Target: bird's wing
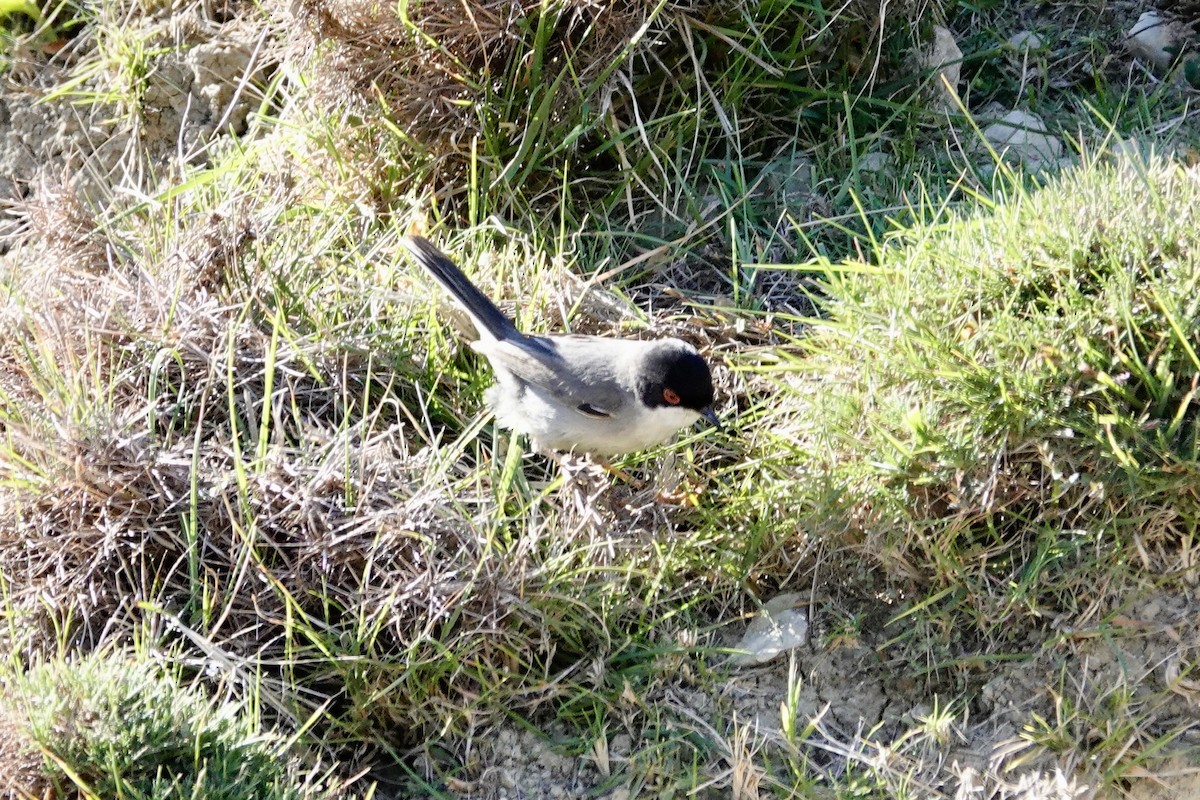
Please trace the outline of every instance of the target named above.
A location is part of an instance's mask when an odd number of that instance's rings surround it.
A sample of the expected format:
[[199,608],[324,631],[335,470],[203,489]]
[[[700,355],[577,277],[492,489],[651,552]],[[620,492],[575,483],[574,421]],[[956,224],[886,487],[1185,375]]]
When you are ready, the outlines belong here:
[[561,404],[589,417],[600,418],[610,417],[627,403],[626,394],[613,379],[611,364],[594,359],[592,352],[571,342],[567,347],[570,367],[563,353],[563,340],[558,337],[524,336],[520,339],[482,340],[472,346],[492,362],[494,369],[506,371],[522,382],[545,391]]

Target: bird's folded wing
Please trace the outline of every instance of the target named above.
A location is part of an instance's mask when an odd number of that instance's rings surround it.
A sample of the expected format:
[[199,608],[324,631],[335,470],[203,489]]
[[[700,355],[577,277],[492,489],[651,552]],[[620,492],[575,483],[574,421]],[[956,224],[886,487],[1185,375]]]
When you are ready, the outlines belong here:
[[576,411],[586,416],[598,419],[607,419],[612,417],[612,413],[589,402],[585,402],[576,406]]
[[623,398],[619,389],[606,379],[607,375],[592,375],[596,380],[588,380],[574,376],[557,350],[543,341],[530,336],[525,342],[517,343],[512,339],[473,342],[473,348],[487,357],[497,369],[503,368],[519,380],[549,393],[554,399],[584,415],[597,418],[609,417],[623,406]]

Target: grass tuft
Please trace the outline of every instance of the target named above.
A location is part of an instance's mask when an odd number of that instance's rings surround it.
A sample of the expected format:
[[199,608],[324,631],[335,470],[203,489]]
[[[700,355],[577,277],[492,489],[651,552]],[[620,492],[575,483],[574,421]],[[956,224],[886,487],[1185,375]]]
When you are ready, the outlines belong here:
[[31,796],[40,785],[58,796],[115,797],[162,800],[200,796],[230,800],[245,798],[297,799],[333,796],[318,772],[288,757],[288,744],[282,737],[257,729],[257,722],[233,705],[215,703],[196,688],[185,688],[151,661],[95,656],[86,659],[36,665],[5,687],[5,704],[23,717],[22,730],[44,758],[42,774],[29,773],[13,788],[17,796]]
[[840,471],[849,488],[841,503],[868,553],[892,570],[936,593],[945,590],[982,633],[1002,639],[1016,618],[1095,617],[1125,580],[1182,569],[1179,546],[1187,547],[1199,512],[1194,491],[1199,430],[1195,422],[1197,294],[1200,271],[1195,204],[1200,185],[1195,172],[1171,163],[1124,161],[1070,173],[1035,192],[1014,188],[969,222],[946,218],[900,235],[874,268],[828,272],[829,319],[818,322],[807,346],[814,366],[840,389],[820,401],[821,413],[832,421],[823,440],[846,460],[827,467]]

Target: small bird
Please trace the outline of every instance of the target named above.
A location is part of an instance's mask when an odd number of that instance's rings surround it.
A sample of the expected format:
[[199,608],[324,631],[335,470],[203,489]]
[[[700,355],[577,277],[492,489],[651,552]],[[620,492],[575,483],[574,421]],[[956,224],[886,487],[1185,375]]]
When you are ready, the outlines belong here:
[[497,379],[484,397],[501,425],[529,435],[535,446],[607,457],[641,450],[663,442],[680,429],[702,418],[721,427],[712,407],[714,392],[709,366],[690,344],[674,338],[649,341],[608,338],[588,335],[532,335],[519,332],[510,319],[463,274],[461,270],[429,241],[416,235],[402,239],[409,252],[466,308],[481,338],[471,346],[489,360]]

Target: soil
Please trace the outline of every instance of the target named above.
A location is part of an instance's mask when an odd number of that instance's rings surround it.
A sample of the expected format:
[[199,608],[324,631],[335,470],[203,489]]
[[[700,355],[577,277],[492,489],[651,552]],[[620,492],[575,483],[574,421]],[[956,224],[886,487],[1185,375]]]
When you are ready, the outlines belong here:
[[[978,684],[971,708],[947,707],[938,693],[908,674],[909,667],[889,660],[885,642],[896,630],[860,630],[857,641],[823,636],[756,668],[732,669],[715,657],[698,657],[686,674],[717,670],[709,690],[684,679],[656,688],[640,702],[657,707],[669,724],[700,735],[733,766],[739,745],[732,729],[750,731],[742,750],[768,756],[772,764],[801,753],[818,773],[841,778],[863,764],[894,778],[887,787],[925,797],[1045,800],[1122,797],[1134,800],[1200,797],[1200,766],[1184,757],[1153,764],[1125,776],[1120,793],[1095,789],[1107,765],[1097,761],[1117,751],[1103,739],[1114,731],[1086,728],[1111,724],[1104,706],[1118,698],[1129,703],[1131,728],[1114,732],[1132,745],[1177,730],[1175,743],[1192,752],[1200,743],[1197,719],[1200,683],[1178,679],[1195,659],[1200,642],[1200,621],[1188,612],[1197,598],[1152,594],[1102,635],[1100,629],[1047,636],[1026,660],[992,664],[970,680]],[[473,777],[454,786],[462,797],[516,800],[520,798],[624,798],[661,795],[621,779],[622,765],[632,760],[644,765],[661,732],[647,728],[607,734],[606,759],[592,752],[568,756],[572,746],[553,741],[567,732],[551,724],[542,732],[510,725],[481,738]],[[1096,742],[1094,755],[1076,745],[1056,750],[1049,738],[1035,744],[1041,720],[1060,721],[1084,743]],[[799,747],[789,743],[780,708],[797,682],[793,703],[799,728],[813,727]],[[734,647],[743,623],[708,644]],[[712,797],[728,797],[731,780],[718,775]],[[765,790],[771,778],[760,774],[756,779]]]
[[[121,87],[112,87],[110,103],[91,99],[110,88],[85,82],[72,86],[78,50],[95,44],[77,39],[47,61],[32,54],[14,53],[14,65],[0,87],[0,204],[9,204],[30,198],[44,181],[67,183],[81,200],[98,208],[108,206],[124,172],[177,175],[183,165],[203,165],[214,147],[224,146],[247,131],[249,116],[262,99],[258,89],[268,75],[264,50],[265,29],[236,18],[221,24],[204,15],[200,6],[194,4],[176,14],[136,18],[122,32],[148,50],[163,49],[140,86],[140,110],[124,107]],[[16,217],[0,218],[0,237],[14,232]]]

